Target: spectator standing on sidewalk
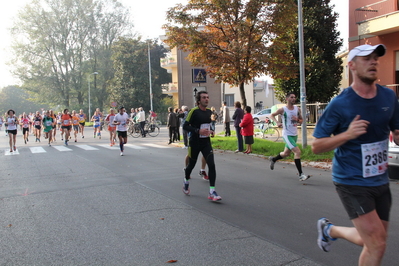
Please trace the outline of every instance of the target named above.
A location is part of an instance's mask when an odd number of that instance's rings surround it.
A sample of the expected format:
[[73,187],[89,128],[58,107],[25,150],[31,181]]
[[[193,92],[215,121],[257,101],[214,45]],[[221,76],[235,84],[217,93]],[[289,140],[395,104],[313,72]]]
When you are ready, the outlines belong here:
[[173,109],[174,108],[170,107],[168,109],[167,126],[169,130],[169,140],[168,145],[174,142],[176,133],[175,134],[177,123],[177,117],[175,113],[174,114]]
[[235,111],[232,117],[232,118],[234,121],[234,125],[236,133],[237,138],[238,148],[235,152],[235,153],[244,151],[243,150],[243,137],[242,137],[240,124],[242,120],[244,117],[244,112],[241,107],[241,103],[238,101],[236,101],[234,105],[235,107]]
[[145,113],[142,107],[140,107],[139,110],[138,114],[138,118],[140,125],[140,126],[142,137],[146,137],[145,128],[144,130],[146,121],[145,114]]
[[254,131],[254,123],[253,118],[251,112],[251,107],[246,105],[245,109],[245,113],[244,117],[239,125],[242,129],[242,136],[244,136],[245,142],[247,146],[246,151],[243,153],[247,154],[252,153],[252,145],[254,142],[254,137],[253,139]]
[[223,120],[225,131],[225,137],[227,136],[231,136],[230,125],[230,114],[228,106],[227,108],[227,103],[225,100],[223,103]]
[[395,94],[392,90],[376,84],[380,68],[379,59],[387,51],[384,45],[361,45],[352,49],[348,56],[348,66],[353,76],[353,83],[334,99],[330,103],[318,122],[314,132],[315,141],[313,142],[312,149],[315,154],[335,150],[333,165],[332,178],[338,194],[354,226],[350,227],[335,226],[326,218],[319,219],[317,224],[318,234],[317,243],[323,251],[328,252],[334,240],[341,238],[363,247],[359,260],[359,265],[380,265],[386,248],[389,222],[389,217],[392,201],[387,169],[388,163],[387,155],[389,133],[393,132],[394,143],[399,144],[399,105]]

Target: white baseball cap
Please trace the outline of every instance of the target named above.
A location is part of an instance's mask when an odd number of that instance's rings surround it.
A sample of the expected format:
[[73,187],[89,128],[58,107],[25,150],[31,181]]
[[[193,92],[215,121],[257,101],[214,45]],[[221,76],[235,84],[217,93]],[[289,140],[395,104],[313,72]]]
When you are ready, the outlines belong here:
[[361,45],[354,48],[349,52],[348,58],[348,62],[352,61],[356,56],[365,56],[369,55],[375,51],[376,51],[379,57],[383,56],[384,55],[386,51],[386,47],[382,44],[378,44],[373,46],[372,45],[364,44],[366,45]]

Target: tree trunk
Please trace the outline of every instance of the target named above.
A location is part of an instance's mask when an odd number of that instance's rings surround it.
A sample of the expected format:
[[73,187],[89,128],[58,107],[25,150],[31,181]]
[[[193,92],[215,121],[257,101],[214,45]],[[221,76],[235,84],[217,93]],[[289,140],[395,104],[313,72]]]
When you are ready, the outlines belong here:
[[239,86],[240,94],[243,107],[242,105],[243,110],[247,105],[247,102],[245,93],[244,86],[246,84],[242,83]]

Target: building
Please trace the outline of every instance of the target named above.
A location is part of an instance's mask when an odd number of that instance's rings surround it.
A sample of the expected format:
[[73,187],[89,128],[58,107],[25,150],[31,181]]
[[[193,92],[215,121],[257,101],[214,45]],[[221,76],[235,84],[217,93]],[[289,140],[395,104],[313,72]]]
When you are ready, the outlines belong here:
[[[165,58],[161,59],[160,66],[166,69],[172,74],[172,83],[166,85],[163,90],[163,93],[168,95],[173,98],[175,107],[181,107],[182,105],[186,105],[190,108],[195,106],[195,96],[196,92],[203,90],[207,91],[210,97],[209,107],[215,107],[218,113],[220,109],[222,101],[226,101],[232,117],[234,110],[234,101],[241,101],[241,96],[238,87],[223,83],[217,83],[215,79],[208,76],[204,67],[196,67],[191,65],[191,62],[186,59],[189,53],[178,49],[174,47]],[[244,86],[246,94],[247,105],[254,107],[254,86],[252,82]],[[165,36],[161,36],[160,39],[165,41]]]
[[385,45],[387,49],[386,55],[380,58],[380,63],[384,71],[380,71],[378,83],[391,88],[399,95],[399,9],[399,0],[349,0],[349,50],[359,45],[366,44],[376,45],[380,43]]

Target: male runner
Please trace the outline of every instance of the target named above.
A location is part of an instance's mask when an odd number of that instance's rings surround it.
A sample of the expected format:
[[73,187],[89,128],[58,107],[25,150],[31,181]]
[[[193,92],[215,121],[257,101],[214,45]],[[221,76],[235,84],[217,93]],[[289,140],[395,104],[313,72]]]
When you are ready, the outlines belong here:
[[189,184],[190,175],[196,163],[199,153],[201,152],[205,158],[209,169],[209,175],[210,189],[208,199],[215,201],[220,201],[222,198],[216,193],[215,189],[216,173],[213,150],[211,145],[210,136],[213,137],[214,133],[211,129],[211,119],[212,111],[207,108],[209,101],[209,94],[205,91],[201,91],[197,93],[196,98],[197,106],[191,109],[183,125],[183,129],[191,132],[188,151],[189,158],[189,162],[185,170],[185,175],[183,189],[183,193],[187,195],[190,193]]
[[353,77],[353,84],[332,100],[318,122],[314,134],[315,140],[312,146],[313,152],[317,154],[335,149],[332,177],[336,190],[354,226],[348,227],[334,226],[327,218],[322,218],[317,222],[318,236],[317,242],[322,251],[329,252],[332,242],[338,238],[342,238],[363,247],[359,260],[359,265],[380,265],[386,248],[387,233],[391,203],[391,195],[387,170],[388,162],[388,137],[392,130],[395,143],[399,144],[399,108],[397,98],[393,90],[377,85],[379,66],[379,57],[383,56],[386,50],[385,46],[380,44],[375,46],[367,45],[358,46],[351,50],[348,56],[348,65]]
[[128,143],[127,142],[127,126],[129,122],[129,115],[125,112],[125,108],[123,106],[119,108],[119,112],[115,117],[112,124],[117,125],[117,132],[119,140],[120,152],[121,150],[120,156],[123,156],[124,148],[124,144]]
[[[296,97],[293,92],[289,92],[286,96],[286,106],[279,108],[276,112],[272,113],[270,117],[279,127],[283,127],[282,136],[283,139],[286,144],[284,151],[280,153],[275,157],[270,156],[270,167],[272,171],[274,169],[274,165],[278,159],[282,159],[288,156],[293,152],[294,154],[294,160],[299,176],[299,180],[303,181],[307,180],[310,176],[304,174],[302,170],[301,161],[301,151],[297,145],[297,140],[298,136],[297,129],[297,125],[302,123],[303,120],[300,112],[297,106],[295,106],[296,101]],[[277,114],[282,116],[282,123],[278,122],[276,119]]]

